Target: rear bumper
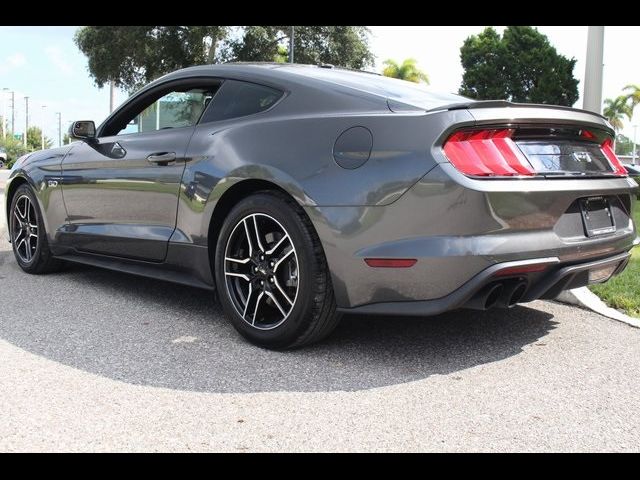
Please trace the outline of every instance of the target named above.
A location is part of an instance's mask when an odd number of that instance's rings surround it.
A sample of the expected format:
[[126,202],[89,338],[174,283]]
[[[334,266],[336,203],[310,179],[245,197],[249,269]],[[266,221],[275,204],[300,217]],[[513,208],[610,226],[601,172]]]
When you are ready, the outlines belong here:
[[[484,181],[469,179],[460,174],[449,164],[436,166],[401,197],[389,205],[352,206],[309,206],[305,208],[321,239],[330,268],[338,307],[348,309],[376,304],[407,302],[430,302],[431,307],[415,308],[420,312],[443,311],[438,305],[446,298],[466,287],[478,275],[496,265],[542,258],[557,258],[559,265],[568,266],[595,261],[627,252],[633,247],[636,236],[635,226],[630,219],[631,196],[637,192],[639,186],[630,178]],[[584,235],[581,212],[576,209],[578,199],[593,196],[608,196],[615,200],[614,214],[616,225],[616,233],[589,238]],[[364,258],[412,258],[418,261],[412,268],[369,268]]]
[[[463,308],[480,292],[492,284],[506,284],[510,282],[523,282],[527,285],[525,293],[519,302],[529,302],[540,298],[551,299],[556,297],[562,290],[584,286],[589,284],[588,271],[609,266],[615,268],[614,275],[618,274],[627,266],[630,255],[627,251],[618,254],[592,261],[568,265],[562,263],[556,258],[540,258],[532,260],[498,263],[482,271],[468,282],[447,296],[438,299],[418,301],[385,302],[368,304],[353,308],[338,308],[343,313],[378,315],[396,315],[419,316],[434,315],[458,308]],[[521,267],[538,263],[546,263],[550,265],[547,270],[541,273],[518,275],[511,277],[504,277],[495,275],[502,270]]]

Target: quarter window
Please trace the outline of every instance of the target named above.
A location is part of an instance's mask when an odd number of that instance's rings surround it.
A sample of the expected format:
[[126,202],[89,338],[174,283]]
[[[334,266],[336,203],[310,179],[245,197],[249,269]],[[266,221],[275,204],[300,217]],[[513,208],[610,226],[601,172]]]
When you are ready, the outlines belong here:
[[263,111],[269,108],[279,100],[284,95],[282,91],[269,87],[252,83],[233,80],[226,80],[222,85],[213,102],[204,114],[201,123],[216,121],[245,116]]

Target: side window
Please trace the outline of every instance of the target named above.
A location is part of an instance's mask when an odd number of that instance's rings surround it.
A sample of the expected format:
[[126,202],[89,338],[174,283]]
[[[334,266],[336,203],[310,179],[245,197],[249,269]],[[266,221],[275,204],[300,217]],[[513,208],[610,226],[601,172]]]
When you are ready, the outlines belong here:
[[170,128],[176,128],[194,126],[213,97],[216,92],[216,88],[195,88],[184,91],[173,91],[166,94],[145,108],[133,118],[117,134],[119,135],[155,131]]
[[252,83],[233,80],[226,80],[222,85],[213,102],[204,114],[201,123],[221,120],[245,116],[263,111],[267,109],[277,102],[283,95],[282,91],[269,87]]

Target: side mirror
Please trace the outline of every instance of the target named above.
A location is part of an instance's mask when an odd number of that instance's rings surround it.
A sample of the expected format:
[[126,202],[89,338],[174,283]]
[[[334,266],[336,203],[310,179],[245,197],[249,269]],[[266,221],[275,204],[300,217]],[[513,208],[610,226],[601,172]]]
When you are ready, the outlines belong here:
[[96,132],[95,123],[92,121],[75,121],[70,125],[69,132],[69,137],[79,140],[89,140],[95,138]]

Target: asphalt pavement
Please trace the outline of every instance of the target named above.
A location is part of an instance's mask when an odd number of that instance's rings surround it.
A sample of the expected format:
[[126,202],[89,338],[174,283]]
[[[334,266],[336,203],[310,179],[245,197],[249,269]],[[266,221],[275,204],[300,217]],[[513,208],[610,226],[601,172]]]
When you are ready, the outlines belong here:
[[83,266],[73,266],[60,273],[43,276],[26,275],[20,271],[6,242],[3,217],[0,228],[0,451],[605,451],[640,451],[640,330],[574,307],[548,302],[536,302],[507,311],[474,312],[461,311],[430,318],[346,317],[332,336],[321,344],[288,353],[269,352],[246,343],[225,320],[215,299],[205,291]]

